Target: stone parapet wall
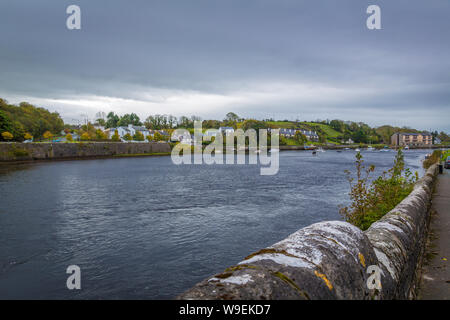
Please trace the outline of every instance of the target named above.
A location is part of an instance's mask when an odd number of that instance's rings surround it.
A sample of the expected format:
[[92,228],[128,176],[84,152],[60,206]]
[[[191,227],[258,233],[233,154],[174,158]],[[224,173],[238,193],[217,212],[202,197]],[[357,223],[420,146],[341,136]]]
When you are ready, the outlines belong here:
[[102,157],[106,157],[131,154],[136,154],[167,153],[171,151],[170,145],[166,143],[149,142],[143,143],[87,142],[85,143],[0,143],[0,161],[18,161],[41,160],[52,160],[77,158]]
[[[252,254],[236,265],[199,283],[181,295],[177,299],[357,299],[405,299],[414,298],[417,284],[419,266],[422,259],[427,230],[433,185],[437,172],[437,165],[433,165],[427,171],[425,176],[417,182],[412,193],[390,212],[374,224],[365,232],[348,223],[340,221],[332,221],[317,223],[297,231],[285,239],[267,248]],[[374,273],[375,268],[379,275],[379,285],[374,285]]]

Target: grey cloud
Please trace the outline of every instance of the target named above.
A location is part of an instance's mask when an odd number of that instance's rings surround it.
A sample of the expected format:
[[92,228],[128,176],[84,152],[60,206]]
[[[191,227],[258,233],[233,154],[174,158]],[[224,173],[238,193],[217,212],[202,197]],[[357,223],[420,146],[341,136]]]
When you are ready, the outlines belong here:
[[[396,110],[405,120],[404,125],[421,127],[424,120],[440,129],[450,131],[449,124],[442,121],[442,113],[449,111],[450,60],[450,44],[447,40],[450,28],[450,2],[443,0],[426,1],[386,0],[369,1],[353,0],[332,1],[266,0],[213,0],[109,1],[105,0],[51,1],[4,0],[0,4],[0,92],[5,95],[53,99],[82,96],[103,96],[140,100],[143,93],[155,89],[196,91],[207,94],[231,95],[267,83],[308,84],[356,91],[345,101],[330,98],[326,103],[321,99],[305,102],[301,96],[282,105],[273,100],[258,106],[237,103],[236,108],[248,116],[309,114],[321,118],[339,117],[345,120],[359,115],[362,121],[372,123],[393,122],[382,111]],[[82,8],[82,31],[70,31],[65,28],[65,7],[75,3]],[[365,28],[366,9],[369,4],[378,4],[382,10],[382,30],[370,31]],[[410,118],[408,111],[435,110],[426,118]],[[212,114],[222,117],[224,110]],[[377,110],[376,119],[371,110]]]

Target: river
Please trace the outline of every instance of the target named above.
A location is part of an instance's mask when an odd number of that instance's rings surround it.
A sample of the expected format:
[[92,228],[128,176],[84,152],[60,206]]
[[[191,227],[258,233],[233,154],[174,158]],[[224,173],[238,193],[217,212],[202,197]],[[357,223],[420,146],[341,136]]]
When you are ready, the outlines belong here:
[[[292,151],[280,152],[280,170],[276,176],[261,176],[258,165],[174,165],[169,157],[150,157],[73,161],[45,162],[30,164],[0,165],[0,299],[171,299],[199,281],[240,261],[249,254],[283,239],[293,232],[312,223],[327,220],[341,220],[337,206],[348,203],[349,186],[344,171],[354,169],[355,151],[338,152],[329,150],[314,156],[308,151]],[[380,152],[362,151],[366,163],[376,165],[376,175],[392,167],[395,152]],[[78,265],[81,269],[81,290],[68,290],[66,285],[68,265]],[[423,173],[420,162],[429,150],[410,150],[405,152],[405,160],[409,168]]]

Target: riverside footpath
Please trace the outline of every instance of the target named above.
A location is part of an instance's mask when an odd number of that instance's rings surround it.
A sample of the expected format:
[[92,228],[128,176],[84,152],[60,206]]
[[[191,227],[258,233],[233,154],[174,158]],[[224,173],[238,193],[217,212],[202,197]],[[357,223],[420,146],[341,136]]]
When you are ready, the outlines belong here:
[[444,170],[443,174],[439,174],[432,200],[432,211],[429,236],[425,254],[425,259],[422,271],[421,287],[417,298],[427,300],[433,299],[440,300],[446,300],[450,299],[450,170]]

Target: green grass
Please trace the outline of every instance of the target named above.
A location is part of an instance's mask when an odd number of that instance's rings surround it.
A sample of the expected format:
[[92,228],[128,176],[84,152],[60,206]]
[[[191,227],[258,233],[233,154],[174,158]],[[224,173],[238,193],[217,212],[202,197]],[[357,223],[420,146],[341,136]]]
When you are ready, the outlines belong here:
[[313,128],[314,127],[320,127],[323,131],[326,134],[327,138],[335,138],[342,135],[343,134],[335,130],[328,125],[320,123],[304,122],[301,123],[309,126]]
[[299,145],[304,145],[299,143],[298,142],[298,141],[294,139],[290,138],[285,138],[286,145],[290,146]]
[[267,124],[275,126],[280,128],[287,129],[295,128],[295,124],[291,122],[279,121],[268,121]]

